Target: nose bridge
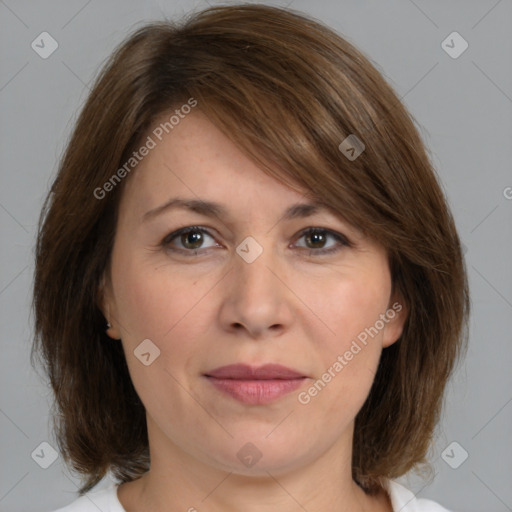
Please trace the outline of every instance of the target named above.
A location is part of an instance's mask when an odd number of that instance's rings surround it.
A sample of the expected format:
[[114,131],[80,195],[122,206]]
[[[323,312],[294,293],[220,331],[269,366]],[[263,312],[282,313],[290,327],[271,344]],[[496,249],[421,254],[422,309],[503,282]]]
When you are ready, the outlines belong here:
[[236,247],[236,254],[234,259],[230,285],[224,306],[223,320],[231,325],[243,326],[252,334],[263,332],[270,327],[283,326],[290,321],[291,317],[286,288],[282,282],[275,275],[280,273],[277,253],[270,244],[270,236],[264,240],[260,237],[261,243],[257,241],[255,237],[248,236]]
[[271,294],[265,300],[270,300],[275,291],[272,289],[279,285],[270,269],[277,266],[277,258],[273,247],[271,246],[270,237],[264,238],[259,235],[260,243],[252,236],[248,236],[236,247],[235,270],[235,278],[240,286],[241,292],[247,292],[249,297],[264,299],[264,294]]

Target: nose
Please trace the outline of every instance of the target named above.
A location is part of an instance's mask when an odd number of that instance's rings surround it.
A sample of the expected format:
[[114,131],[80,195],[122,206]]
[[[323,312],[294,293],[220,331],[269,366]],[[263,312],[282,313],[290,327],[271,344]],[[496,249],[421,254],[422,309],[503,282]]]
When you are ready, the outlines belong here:
[[243,333],[248,337],[255,339],[261,339],[278,336],[290,328],[293,318],[292,312],[294,295],[287,285],[286,273],[283,265],[279,265],[276,258],[270,249],[265,249],[254,261],[250,262],[237,254],[234,258],[233,267],[224,281],[223,289],[224,293],[220,314],[220,320],[224,330],[234,333]]

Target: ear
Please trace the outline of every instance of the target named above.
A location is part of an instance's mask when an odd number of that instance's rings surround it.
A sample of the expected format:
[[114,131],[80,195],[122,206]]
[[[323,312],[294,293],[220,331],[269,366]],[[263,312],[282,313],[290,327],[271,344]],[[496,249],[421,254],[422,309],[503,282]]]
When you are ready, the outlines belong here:
[[402,334],[403,330],[409,311],[409,309],[400,294],[394,293],[392,296],[385,314],[387,321],[384,329],[382,345],[384,349],[396,342]]
[[110,278],[104,273],[100,281],[98,288],[97,297],[98,306],[106,320],[106,334],[111,338],[117,340],[121,339],[119,327],[117,320],[117,312]]

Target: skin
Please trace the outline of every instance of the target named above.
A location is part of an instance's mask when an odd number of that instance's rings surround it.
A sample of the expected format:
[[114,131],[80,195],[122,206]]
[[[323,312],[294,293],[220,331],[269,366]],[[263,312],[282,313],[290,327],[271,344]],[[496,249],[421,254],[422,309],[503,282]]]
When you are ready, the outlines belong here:
[[[300,505],[307,510],[368,511],[392,511],[386,492],[370,498],[351,479],[351,460],[354,419],[370,391],[382,349],[397,341],[402,331],[406,314],[405,306],[307,405],[297,399],[349,349],[353,340],[399,299],[391,294],[391,279],[385,250],[326,208],[309,217],[282,221],[283,212],[291,204],[309,202],[300,191],[289,188],[261,171],[197,109],[188,115],[146,156],[128,180],[121,201],[110,269],[103,288],[102,310],[111,324],[108,336],[121,340],[134,386],[146,408],[152,469],[140,479],[120,485],[117,496],[127,512],[176,510],[221,511],[296,511]],[[246,405],[215,389],[203,374],[220,366],[241,362],[257,366],[274,362],[299,371],[307,377],[299,389],[267,405]],[[171,210],[144,221],[142,215],[176,197],[219,201],[229,212],[229,218],[208,217],[182,209]],[[180,228],[198,224],[208,230],[197,253],[179,236],[163,248],[162,239]],[[248,235],[254,238],[264,251],[253,263],[246,263],[235,250]],[[151,339],[161,355],[146,367],[133,353],[144,339]],[[353,246],[343,246],[327,233],[319,241],[300,233],[310,227],[327,229],[344,235]],[[246,467],[236,454],[248,442],[255,444],[262,457],[253,467]],[[339,246],[336,252],[322,255],[314,251]]]

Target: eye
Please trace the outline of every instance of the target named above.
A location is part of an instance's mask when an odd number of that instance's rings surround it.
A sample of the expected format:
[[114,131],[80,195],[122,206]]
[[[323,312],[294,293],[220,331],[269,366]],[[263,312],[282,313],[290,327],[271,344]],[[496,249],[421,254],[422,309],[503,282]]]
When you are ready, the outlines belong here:
[[[333,253],[339,251],[343,247],[351,247],[351,244],[345,236],[339,233],[323,228],[309,228],[300,233],[299,240],[303,238],[306,242],[306,246],[298,246],[309,251],[308,254],[313,255]],[[335,242],[327,245],[329,238]]]
[[[162,245],[170,250],[180,252],[189,255],[196,255],[199,249],[205,249],[203,245],[206,238],[214,239],[205,228],[198,226],[189,226],[181,229],[170,234],[162,241]],[[214,247],[219,245],[215,243],[206,248]],[[190,254],[193,250],[194,254]]]
[[[166,250],[183,254],[187,256],[197,256],[211,248],[216,247],[221,247],[207,229],[200,226],[189,226],[180,229],[166,236],[161,243]],[[308,255],[315,256],[337,252],[344,247],[351,247],[352,245],[344,235],[324,228],[308,228],[300,233],[297,240],[304,239],[307,245],[294,245],[302,251],[308,251]],[[208,238],[212,240],[213,244],[206,246],[204,245]]]

